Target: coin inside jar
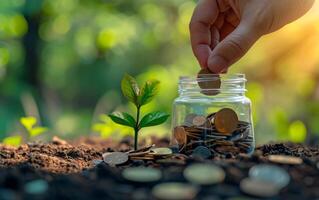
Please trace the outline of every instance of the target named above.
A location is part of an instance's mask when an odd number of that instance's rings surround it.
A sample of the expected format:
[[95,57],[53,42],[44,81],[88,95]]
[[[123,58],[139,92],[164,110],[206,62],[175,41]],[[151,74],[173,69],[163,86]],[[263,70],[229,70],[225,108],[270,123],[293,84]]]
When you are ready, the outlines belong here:
[[174,130],[174,137],[176,140],[178,144],[185,144],[187,141],[186,131],[185,131],[184,127],[175,127]]
[[236,112],[229,108],[223,108],[217,112],[212,120],[218,132],[228,135],[229,135],[237,128],[238,122],[238,117],[236,113]]
[[202,69],[198,72],[197,79],[199,80],[197,80],[199,87],[203,90],[200,92],[206,95],[216,95],[220,92],[218,90],[220,89],[221,85],[221,80],[218,74],[213,74],[212,72],[205,68],[206,69]]
[[192,122],[193,124],[193,125],[197,126],[201,126],[205,124],[206,120],[206,117],[198,115],[199,116],[194,117]]

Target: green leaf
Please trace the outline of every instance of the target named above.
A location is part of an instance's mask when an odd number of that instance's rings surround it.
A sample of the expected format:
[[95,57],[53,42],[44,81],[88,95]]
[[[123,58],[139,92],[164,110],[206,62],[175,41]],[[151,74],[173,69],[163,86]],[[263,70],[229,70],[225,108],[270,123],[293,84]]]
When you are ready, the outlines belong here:
[[22,138],[22,137],[18,135],[16,136],[12,136],[4,138],[3,142],[2,143],[6,145],[17,146],[19,146],[21,144]]
[[30,137],[34,137],[39,135],[47,131],[49,129],[45,127],[36,127],[32,129],[29,134],[30,134]]
[[124,118],[132,125],[130,126],[134,128],[136,124],[136,122],[134,118],[134,117],[129,114],[125,112],[122,113],[124,117]]
[[20,123],[27,129],[25,130],[31,131],[32,127],[36,124],[37,120],[35,117],[29,116],[31,117],[24,117],[20,118]]
[[111,118],[111,120],[114,122],[121,125],[132,127],[134,128],[136,124],[135,120],[132,116],[127,113],[124,113],[116,112],[112,114],[107,115]]
[[141,90],[140,94],[138,98],[138,101],[141,106],[146,104],[152,101],[154,97],[158,92],[159,91],[159,87],[158,87],[160,82],[157,80],[150,80],[146,82]]
[[155,126],[163,123],[168,119],[169,115],[163,112],[157,111],[159,112],[153,112],[148,114],[143,117],[140,123],[140,128],[152,126]]
[[128,100],[132,102],[136,105],[138,105],[138,99],[137,99],[139,95],[140,91],[139,87],[135,79],[129,75],[127,74],[125,74],[121,82],[121,89],[123,94]]

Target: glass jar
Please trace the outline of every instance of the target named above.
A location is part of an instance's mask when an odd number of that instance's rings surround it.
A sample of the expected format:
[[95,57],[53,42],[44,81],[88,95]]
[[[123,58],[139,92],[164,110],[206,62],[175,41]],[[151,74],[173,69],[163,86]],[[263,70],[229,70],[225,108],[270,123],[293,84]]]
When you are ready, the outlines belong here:
[[171,143],[178,145],[180,152],[188,155],[206,152],[208,156],[217,154],[222,155],[245,153],[249,154],[253,152],[255,145],[251,109],[251,101],[245,95],[246,90],[245,85],[246,80],[244,74],[227,74],[215,75],[211,74],[204,77],[194,78],[196,77],[180,77],[179,82],[179,97],[175,99],[173,106],[172,123],[172,136]]

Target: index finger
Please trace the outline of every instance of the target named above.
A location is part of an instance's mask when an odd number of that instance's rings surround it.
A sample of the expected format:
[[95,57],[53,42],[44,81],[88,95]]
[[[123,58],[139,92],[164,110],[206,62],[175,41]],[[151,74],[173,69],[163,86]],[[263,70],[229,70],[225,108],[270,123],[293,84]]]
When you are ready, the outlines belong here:
[[193,52],[202,68],[207,68],[207,61],[211,51],[210,46],[212,41],[210,29],[213,24],[217,18],[219,11],[218,6],[216,0],[200,0],[197,5],[195,9],[189,26],[191,43]]

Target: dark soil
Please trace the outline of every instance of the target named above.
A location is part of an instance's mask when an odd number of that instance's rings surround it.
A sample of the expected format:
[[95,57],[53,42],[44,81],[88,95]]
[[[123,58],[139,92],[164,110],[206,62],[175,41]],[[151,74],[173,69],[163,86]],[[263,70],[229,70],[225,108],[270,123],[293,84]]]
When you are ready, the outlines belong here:
[[[161,164],[150,161],[132,161],[124,165],[116,167],[110,167],[102,161],[102,154],[108,151],[126,151],[130,149],[130,140],[125,140],[113,147],[110,141],[101,142],[94,139],[82,139],[71,144],[55,138],[51,143],[42,144],[36,143],[23,145],[17,148],[0,146],[0,200],[23,199],[101,199],[152,199],[151,188],[157,183],[149,184],[138,184],[126,181],[121,176],[121,169],[131,166],[151,166],[161,169],[164,175],[161,182],[174,181],[185,181],[182,176],[182,170],[191,163],[198,162],[211,162],[220,166],[226,171],[226,178],[224,183],[207,187],[202,187],[197,197],[199,199],[228,199],[232,197],[240,197],[244,199],[257,199],[241,192],[238,186],[240,181],[247,176],[249,168],[259,163],[269,163],[265,156],[273,154],[292,155],[302,158],[304,164],[296,165],[279,165],[288,171],[292,179],[289,185],[281,191],[279,195],[270,199],[319,199],[319,148],[289,143],[269,144],[258,147],[252,156],[242,154],[235,156],[230,155],[218,156],[209,160],[204,160],[189,158],[185,160],[185,164],[171,163]],[[168,139],[154,141],[161,146],[168,145]],[[39,184],[35,188],[43,188],[33,191],[28,188],[31,184]]]

